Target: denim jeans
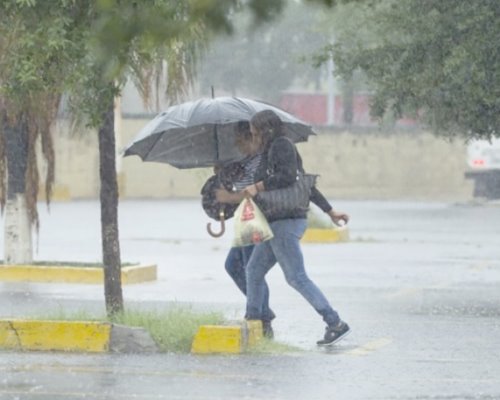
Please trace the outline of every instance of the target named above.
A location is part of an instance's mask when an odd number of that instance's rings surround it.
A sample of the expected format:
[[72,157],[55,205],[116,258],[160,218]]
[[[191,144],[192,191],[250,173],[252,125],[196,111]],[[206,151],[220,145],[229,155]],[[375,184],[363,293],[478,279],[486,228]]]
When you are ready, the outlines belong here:
[[336,325],[340,320],[338,313],[333,309],[326,298],[317,286],[308,277],[305,270],[303,256],[300,246],[300,240],[307,226],[307,219],[284,219],[271,222],[270,226],[274,235],[273,239],[266,241],[255,246],[246,268],[247,284],[247,319],[263,319],[263,310],[261,305],[266,294],[264,279],[268,271],[278,262],[284,273],[287,283],[300,293],[323,318],[328,325]]
[[[225,265],[225,269],[242,293],[246,295],[247,291],[246,272],[246,266],[255,246],[246,246],[244,247],[235,247],[231,248],[226,258]],[[264,293],[262,299],[262,320],[266,321],[270,321],[275,318],[275,314],[269,307],[269,289],[264,279],[263,285]]]

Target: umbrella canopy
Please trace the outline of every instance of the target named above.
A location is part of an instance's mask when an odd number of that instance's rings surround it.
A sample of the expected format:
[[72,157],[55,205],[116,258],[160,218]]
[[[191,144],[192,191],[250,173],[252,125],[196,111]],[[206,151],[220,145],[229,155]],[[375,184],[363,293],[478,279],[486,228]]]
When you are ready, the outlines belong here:
[[309,125],[281,109],[267,103],[249,99],[233,97],[219,97],[211,99],[201,99],[173,106],[158,115],[145,126],[125,149],[124,156],[137,155],[144,161],[150,161],[167,163],[179,168],[186,168],[207,167],[222,163],[238,160],[244,157],[238,150],[235,140],[235,134],[238,121],[249,120],[257,112],[268,109],[273,110],[280,118],[284,124],[285,134],[295,142],[307,141],[309,135],[314,133]]

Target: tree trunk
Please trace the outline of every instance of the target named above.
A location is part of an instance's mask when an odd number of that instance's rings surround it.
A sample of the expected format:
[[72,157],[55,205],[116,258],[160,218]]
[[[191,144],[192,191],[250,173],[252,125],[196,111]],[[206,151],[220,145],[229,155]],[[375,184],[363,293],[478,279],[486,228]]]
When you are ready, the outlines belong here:
[[107,315],[111,317],[116,313],[124,310],[121,280],[121,266],[118,227],[118,189],[116,171],[115,138],[114,135],[114,105],[112,100],[104,113],[104,118],[103,123],[98,133],[99,139],[100,171],[100,182],[101,224],[104,276],[104,284]]
[[4,139],[7,162],[7,193],[5,219],[4,252],[4,259],[6,264],[29,264],[33,262],[32,233],[26,201],[25,192],[25,178],[28,160],[28,133],[26,127],[21,122],[13,126],[6,124],[4,127]]

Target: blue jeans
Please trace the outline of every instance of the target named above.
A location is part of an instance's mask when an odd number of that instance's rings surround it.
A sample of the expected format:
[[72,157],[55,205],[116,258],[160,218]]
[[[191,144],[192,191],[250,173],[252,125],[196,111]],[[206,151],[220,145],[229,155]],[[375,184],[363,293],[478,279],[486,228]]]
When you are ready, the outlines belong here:
[[308,277],[305,270],[303,256],[300,246],[300,240],[307,226],[307,219],[284,219],[269,223],[275,237],[255,246],[246,268],[247,284],[247,306],[246,319],[263,319],[263,309],[261,305],[265,294],[265,274],[278,262],[284,273],[287,283],[299,292],[323,318],[328,325],[336,325],[340,320],[338,313],[333,309],[326,298],[317,286]]
[[[246,266],[255,246],[246,246],[244,247],[235,247],[231,248],[226,258],[225,265],[225,269],[242,293],[246,295],[247,291],[246,272]],[[267,284],[264,279],[263,285],[264,293],[262,299],[262,320],[266,321],[270,321],[275,318],[275,314],[269,307],[269,289]]]

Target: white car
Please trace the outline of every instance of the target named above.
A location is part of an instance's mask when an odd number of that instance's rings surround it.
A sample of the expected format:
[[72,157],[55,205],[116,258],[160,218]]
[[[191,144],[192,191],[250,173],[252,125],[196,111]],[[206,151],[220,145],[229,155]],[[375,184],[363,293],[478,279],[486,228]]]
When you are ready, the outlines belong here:
[[500,138],[494,138],[490,141],[486,140],[473,140],[469,142],[467,149],[467,161],[468,169],[465,174],[466,178],[474,179],[474,197],[484,197],[490,199],[495,199],[500,198]]

